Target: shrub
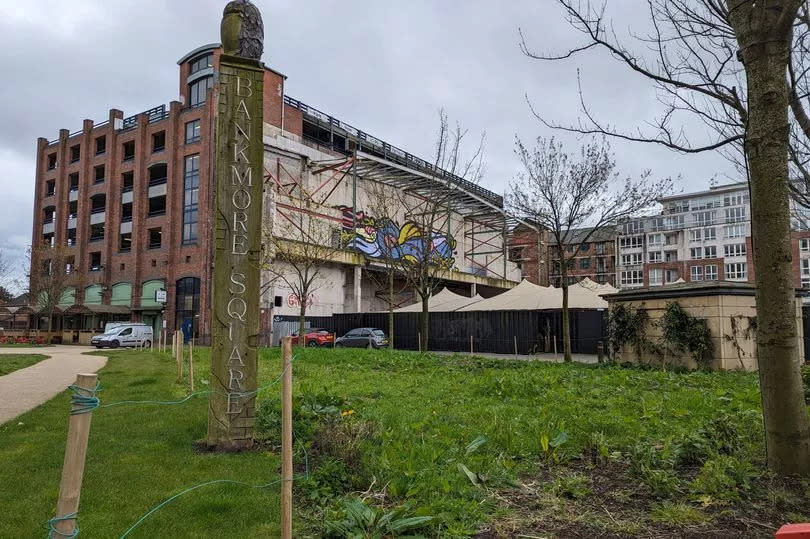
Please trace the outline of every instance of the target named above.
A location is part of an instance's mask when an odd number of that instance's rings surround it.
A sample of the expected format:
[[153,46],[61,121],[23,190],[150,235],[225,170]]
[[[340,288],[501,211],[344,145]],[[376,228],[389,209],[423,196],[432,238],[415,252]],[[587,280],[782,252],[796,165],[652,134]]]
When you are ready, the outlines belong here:
[[752,487],[752,482],[756,475],[756,471],[750,463],[727,455],[716,455],[705,462],[703,467],[691,486],[692,493],[697,497],[705,501],[707,497],[712,501],[723,503],[738,501],[748,495]]
[[345,501],[340,520],[330,520],[326,522],[326,537],[337,538],[357,538],[380,539],[389,537],[404,536],[414,537],[416,532],[425,529],[427,524],[434,519],[430,516],[413,516],[411,506],[407,504],[389,511],[367,505],[363,500],[355,498]]
[[697,364],[704,368],[709,368],[713,359],[713,345],[710,332],[706,320],[690,316],[677,302],[669,302],[666,307],[664,315],[659,322],[663,331],[663,341],[679,351],[688,351]]

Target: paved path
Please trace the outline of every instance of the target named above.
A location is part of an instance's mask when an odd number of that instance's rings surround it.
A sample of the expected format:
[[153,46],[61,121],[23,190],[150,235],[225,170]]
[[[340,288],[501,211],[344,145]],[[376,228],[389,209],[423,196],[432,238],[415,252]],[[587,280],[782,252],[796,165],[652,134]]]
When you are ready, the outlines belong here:
[[103,357],[84,355],[84,353],[96,349],[86,346],[67,346],[58,345],[46,347],[16,348],[0,348],[0,355],[39,354],[49,356],[49,358],[29,367],[15,371],[5,376],[0,376],[0,425],[11,420],[56,396],[74,382],[78,373],[95,373],[106,364],[107,358]]

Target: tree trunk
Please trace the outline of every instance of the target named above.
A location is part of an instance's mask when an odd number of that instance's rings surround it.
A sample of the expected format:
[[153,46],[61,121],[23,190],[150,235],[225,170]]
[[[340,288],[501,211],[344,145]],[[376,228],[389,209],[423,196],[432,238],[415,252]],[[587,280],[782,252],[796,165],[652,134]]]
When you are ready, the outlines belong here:
[[389,349],[394,350],[394,306],[395,302],[394,297],[394,276],[393,271],[389,271],[389,287],[388,291],[389,295],[388,306],[389,306],[388,327]]
[[421,344],[422,348],[421,352],[426,353],[429,349],[428,345],[429,341],[429,303],[430,295],[427,290],[422,297],[422,306],[421,323],[422,327],[421,338]]
[[567,278],[567,274],[568,266],[561,249],[559,255],[560,259],[562,296],[562,335],[564,359],[565,362],[572,362],[571,350],[570,335],[569,310],[568,307],[569,294]]
[[778,31],[776,23],[781,11],[752,3],[729,15],[739,42],[747,77],[749,108],[745,147],[750,174],[752,243],[755,272],[757,319],[756,342],[768,463],[770,470],[782,474],[810,474],[810,426],[803,396],[796,314],[795,284],[793,280],[790,232],[788,166],[788,89],[786,81],[787,60],[792,39],[790,24]]
[[298,341],[298,345],[302,347],[306,347],[306,302],[305,298],[302,298],[300,304],[299,320]]

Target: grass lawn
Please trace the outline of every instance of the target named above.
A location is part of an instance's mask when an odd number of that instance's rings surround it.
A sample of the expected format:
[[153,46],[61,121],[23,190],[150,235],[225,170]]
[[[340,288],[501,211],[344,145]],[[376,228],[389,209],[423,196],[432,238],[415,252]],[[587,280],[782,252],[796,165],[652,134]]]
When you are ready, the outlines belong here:
[[31,354],[0,354],[0,376],[3,376],[20,369],[28,367],[37,363],[47,358],[45,355]]
[[[305,349],[296,352],[294,375],[296,451],[295,536],[324,536],[327,529],[357,531],[345,506],[362,498],[371,517],[397,511],[397,517],[431,516],[428,522],[395,520],[426,536],[500,536],[622,537],[642,534],[703,537],[770,536],[783,521],[808,519],[808,483],[773,479],[762,470],[763,448],[756,375],[740,373],[689,373],[430,356],[382,351]],[[204,454],[195,452],[192,442],[205,436],[207,406],[204,396],[173,406],[146,405],[102,408],[94,412],[80,511],[81,537],[118,537],[154,505],[187,487],[210,480],[226,478],[259,485],[278,480],[279,387],[262,390],[257,418],[262,449],[241,454]],[[7,510],[0,523],[0,537],[38,537],[54,511],[65,442],[69,397],[64,394],[0,428],[0,484],[17,486],[0,489],[0,504]],[[170,503],[137,528],[129,537],[272,537],[278,535],[279,485],[263,489],[221,484],[201,488]],[[102,404],[131,399],[175,400],[187,393],[175,380],[175,367],[168,355],[122,350],[104,352],[111,360],[100,373]],[[280,375],[278,350],[261,351],[260,384],[269,383]],[[196,388],[206,389],[208,349],[195,349]]]

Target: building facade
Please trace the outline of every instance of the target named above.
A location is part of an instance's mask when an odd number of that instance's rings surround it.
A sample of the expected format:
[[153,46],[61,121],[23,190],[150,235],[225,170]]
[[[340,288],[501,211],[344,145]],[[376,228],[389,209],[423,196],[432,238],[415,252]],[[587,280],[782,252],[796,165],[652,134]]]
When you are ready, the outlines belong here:
[[[611,226],[594,231],[590,228],[572,229],[569,233],[570,238],[564,247],[568,261],[568,279],[569,285],[587,278],[598,283],[616,286],[616,261],[615,257],[616,233],[615,228]],[[510,245],[510,259],[520,266],[521,278],[542,286],[561,286],[560,263],[556,245],[552,235],[547,230],[539,233],[520,225],[516,229]]]
[[[715,186],[706,191],[681,194],[660,199],[662,210],[659,215],[629,220],[619,225],[616,243],[618,283],[619,288],[654,287],[679,282],[723,281],[754,282],[754,267],[752,261],[749,190],[746,182]],[[792,237],[795,281],[797,287],[810,287],[810,233],[795,209]]]
[[[38,139],[31,268],[69,273],[69,282],[59,302],[64,313],[72,306],[92,306],[92,316],[63,318],[65,329],[95,329],[112,316],[151,323],[156,330],[182,328],[188,335],[207,336],[211,286],[214,131],[220,45],[210,44],[193,50],[179,60],[179,99],[132,116],[112,108],[103,123],[85,119],[81,131],[60,130],[57,140]],[[502,197],[438,169],[410,154],[286,95],[284,75],[265,67],[264,87],[265,209],[271,228],[304,215],[312,216],[332,229],[334,252],[323,260],[320,284],[310,298],[298,298],[283,281],[265,275],[262,302],[262,330],[268,332],[275,318],[297,314],[300,301],[307,301],[311,315],[381,309],[381,287],[374,277],[379,271],[372,248],[376,235],[385,236],[368,210],[376,184],[427,199],[442,189],[453,189],[453,202],[440,226],[445,231],[442,248],[443,286],[467,293],[492,293],[514,286],[521,276],[517,265],[508,259],[506,235],[515,223],[504,213]],[[393,220],[404,251],[408,235],[416,232],[406,211]],[[66,250],[65,268],[53,268],[48,250],[57,246]],[[399,293],[404,304],[413,300],[413,293],[402,287]]]

